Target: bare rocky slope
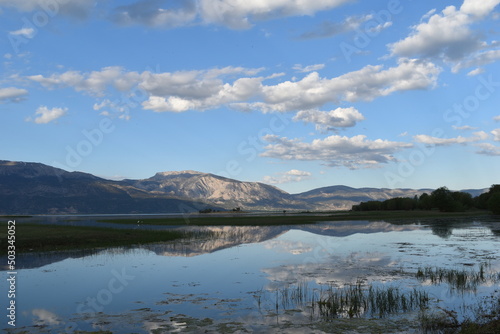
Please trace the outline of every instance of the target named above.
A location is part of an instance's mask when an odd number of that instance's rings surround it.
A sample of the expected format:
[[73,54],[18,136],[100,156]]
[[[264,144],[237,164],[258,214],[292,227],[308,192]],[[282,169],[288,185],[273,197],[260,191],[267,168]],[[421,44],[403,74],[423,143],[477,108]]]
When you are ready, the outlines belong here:
[[154,193],[166,194],[178,198],[195,200],[208,202],[217,206],[222,206],[228,209],[235,208],[258,210],[305,209],[309,207],[308,203],[297,199],[292,195],[276,187],[258,182],[244,182],[219,176],[212,174],[193,171],[182,171],[178,172],[161,172],[150,178],[143,180],[124,180],[137,188]]

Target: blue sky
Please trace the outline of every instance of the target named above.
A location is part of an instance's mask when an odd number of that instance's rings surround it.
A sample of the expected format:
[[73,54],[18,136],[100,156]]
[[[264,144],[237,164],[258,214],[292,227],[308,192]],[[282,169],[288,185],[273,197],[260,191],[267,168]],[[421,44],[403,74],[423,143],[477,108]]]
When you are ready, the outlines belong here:
[[112,1],[80,0],[0,0],[0,60],[0,159],[39,162],[69,170],[83,171],[111,179],[147,178],[161,171],[198,170],[246,181],[258,181],[272,184],[292,193],[338,184],[356,187],[433,188],[445,185],[452,189],[483,188],[500,181],[500,0],[430,1],[391,0],[385,1],[317,0],[302,1],[184,0],[170,1],[154,0]]

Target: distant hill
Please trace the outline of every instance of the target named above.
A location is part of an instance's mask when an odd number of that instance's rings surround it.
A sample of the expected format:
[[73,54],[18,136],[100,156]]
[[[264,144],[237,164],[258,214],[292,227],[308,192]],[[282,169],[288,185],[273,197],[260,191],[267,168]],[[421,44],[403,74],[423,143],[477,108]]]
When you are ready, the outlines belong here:
[[384,200],[396,197],[414,197],[415,195],[419,196],[425,192],[429,193],[433,191],[433,189],[397,189],[375,188],[353,188],[345,186],[330,186],[316,189],[295,195],[295,198],[305,201],[314,206],[315,210],[340,210],[351,209],[352,205],[358,204],[362,202],[374,200]]
[[196,211],[208,205],[194,201],[189,201],[148,192],[131,186],[124,182],[107,180],[89,174],[77,172],[68,172],[60,169],[37,163],[0,161],[0,214],[82,214],[101,213],[105,214],[118,213],[144,213]]
[[219,176],[212,174],[193,171],[183,171],[179,172],[161,172],[150,178],[143,180],[123,180],[134,187],[153,193],[166,194],[178,198],[208,202],[218,206],[222,206],[229,209],[239,207],[246,209],[261,210],[304,209],[308,207],[308,203],[294,198],[294,196],[276,187],[258,182],[244,182]]
[[[39,163],[0,161],[0,214],[70,214],[157,213],[194,212],[208,208],[221,210],[239,207],[243,210],[331,210],[350,209],[352,205],[371,200],[383,200],[395,197],[412,197],[426,192],[430,193],[434,189],[405,189],[353,188],[345,186],[333,186],[316,189],[298,194],[290,194],[276,187],[258,182],[244,182],[211,174],[194,171],[160,172],[148,179],[114,181],[101,178],[83,172],[69,172]],[[476,196],[488,189],[471,189],[466,191]]]

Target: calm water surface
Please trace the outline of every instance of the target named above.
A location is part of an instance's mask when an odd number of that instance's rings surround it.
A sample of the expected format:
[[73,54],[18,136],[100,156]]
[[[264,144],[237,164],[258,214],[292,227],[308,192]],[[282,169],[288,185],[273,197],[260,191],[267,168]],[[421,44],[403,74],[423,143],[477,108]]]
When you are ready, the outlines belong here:
[[[190,228],[213,231],[211,238],[128,248],[117,248],[94,251],[18,255],[17,293],[16,297],[17,315],[15,332],[46,333],[72,333],[77,330],[86,331],[108,330],[114,333],[172,333],[176,332],[209,333],[290,333],[307,331],[311,333],[338,332],[370,332],[375,325],[392,332],[418,332],[417,311],[397,314],[380,319],[369,314],[353,320],[343,316],[326,319],[312,305],[332,287],[337,288],[356,283],[381,287],[393,286],[405,292],[417,288],[427,292],[430,299],[429,308],[442,308],[456,312],[458,320],[471,317],[477,308],[488,304],[492,296],[499,297],[500,247],[500,221],[494,218],[468,219],[434,219],[398,223],[358,221],[334,222],[303,226],[217,227]],[[430,279],[416,279],[417,270],[428,267],[479,273],[482,265],[485,277],[472,286],[459,288],[448,282],[433,284]],[[2,310],[7,308],[6,298],[1,298]],[[4,270],[1,277],[4,283],[8,272]],[[10,329],[4,320],[1,328]],[[302,298],[292,293],[300,290]]]

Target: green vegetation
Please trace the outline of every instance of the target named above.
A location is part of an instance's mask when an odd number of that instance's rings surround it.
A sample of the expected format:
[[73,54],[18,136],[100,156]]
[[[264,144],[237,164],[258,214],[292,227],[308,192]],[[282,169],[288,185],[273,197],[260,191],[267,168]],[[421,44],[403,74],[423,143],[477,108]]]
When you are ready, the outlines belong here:
[[461,212],[473,210],[487,210],[491,211],[495,214],[500,214],[500,185],[492,185],[489,191],[474,198],[470,194],[463,192],[453,192],[445,187],[441,187],[433,191],[431,194],[423,193],[420,197],[408,198],[397,197],[383,201],[374,201],[362,202],[358,205],[354,205],[352,208],[353,211],[367,211],[408,210],[431,210],[436,209],[442,212]]
[[[33,251],[47,251],[77,249],[88,249],[102,247],[110,247],[168,241],[183,238],[189,236],[189,234],[177,231],[158,231],[136,230],[106,228],[52,225],[24,224],[16,224],[16,251],[19,253]],[[7,242],[6,233],[0,234],[0,254],[7,254]]]
[[328,291],[327,296],[318,302],[320,314],[326,318],[349,317],[349,318],[365,316],[366,315],[382,317],[392,314],[411,311],[417,309],[423,309],[428,306],[429,298],[426,292],[416,289],[405,293],[400,291],[398,288],[390,286],[386,287],[375,287],[370,284],[368,288],[364,288],[361,284],[347,286],[343,288],[332,288]]
[[[407,312],[418,309],[422,310],[428,306],[429,298],[427,292],[416,289],[405,291],[393,286],[376,286],[372,284],[364,285],[359,282],[355,284],[345,286],[341,288],[330,286],[325,290],[320,291],[306,287],[307,283],[303,282],[275,290],[274,297],[275,311],[278,315],[280,309],[285,311],[290,310],[301,310],[308,309],[314,314],[318,314],[322,320],[329,321],[333,319],[373,317],[384,318],[392,314]],[[259,291],[254,295],[260,308],[263,291]]]
[[482,263],[479,267],[479,271],[459,269],[449,269],[436,267],[436,268],[429,267],[423,268],[419,268],[415,277],[421,281],[428,280],[433,284],[447,283],[451,288],[461,292],[468,291],[474,291],[479,285],[490,281],[497,284],[500,280],[500,274],[496,273],[491,273],[487,275],[485,272],[485,265]]

